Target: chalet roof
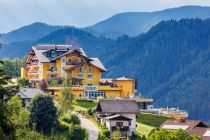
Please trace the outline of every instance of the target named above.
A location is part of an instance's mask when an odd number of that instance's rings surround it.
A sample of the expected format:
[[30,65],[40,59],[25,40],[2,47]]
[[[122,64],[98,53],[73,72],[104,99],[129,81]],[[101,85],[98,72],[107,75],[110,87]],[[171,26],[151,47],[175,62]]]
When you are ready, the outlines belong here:
[[106,69],[99,59],[100,58],[90,58],[94,61],[90,61],[90,64],[102,70],[103,71],[108,71]]
[[[82,53],[80,54],[84,56],[84,57],[88,57],[87,56],[83,49],[76,46],[68,45],[61,45],[57,44],[59,45],[53,44],[45,44],[43,45],[37,45],[32,47],[32,48],[34,51],[39,60],[39,62],[51,62],[49,61],[54,60],[58,58],[74,51],[77,50]],[[43,53],[49,51],[49,50],[64,51],[65,51],[67,52],[54,58],[50,58],[46,57]]]
[[21,89],[18,93],[18,96],[22,99],[31,99],[35,96],[39,94],[43,94],[45,93],[40,90],[41,89],[35,88],[25,88]]
[[109,120],[129,120],[127,121],[131,120],[133,120],[129,118],[118,114],[115,115],[110,116],[104,118],[106,119]]
[[[90,60],[90,64],[98,68],[102,71],[106,71],[106,69],[103,65],[99,59],[100,58],[89,58],[86,54],[83,49],[76,46],[68,45],[62,45],[50,44],[47,44],[43,45],[37,45],[32,47],[32,51],[33,49],[40,63],[41,62],[49,62],[57,59],[70,53],[77,51],[81,53],[81,55],[85,57]],[[54,58],[49,58],[44,55],[45,52],[50,51],[50,50],[65,51],[64,53]]]
[[97,112],[106,113],[120,114],[121,113],[133,113],[135,114],[139,112],[139,108],[136,102],[137,101],[131,100],[101,100],[98,104],[96,110]]

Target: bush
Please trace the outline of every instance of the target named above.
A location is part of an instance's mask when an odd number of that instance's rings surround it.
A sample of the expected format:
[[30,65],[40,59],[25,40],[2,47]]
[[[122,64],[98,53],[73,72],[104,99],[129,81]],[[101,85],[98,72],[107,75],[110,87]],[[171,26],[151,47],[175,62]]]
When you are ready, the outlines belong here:
[[199,140],[201,139],[195,136],[190,136],[187,131],[183,130],[179,129],[181,130],[171,130],[162,129],[158,130],[155,130],[154,133],[153,133],[146,139],[151,140]]
[[70,131],[70,136],[72,140],[84,140],[86,138],[87,134],[86,135],[86,130],[77,125],[76,125],[72,127]]
[[30,104],[29,109],[31,113],[29,122],[30,126],[31,126],[35,125],[35,129],[40,132],[43,132],[44,134],[48,134],[50,133],[52,128],[55,126],[57,118],[56,108],[52,99],[53,98],[48,95],[44,95],[40,94],[40,95],[35,96]]
[[106,136],[106,137],[110,137],[110,131],[107,129],[102,129],[102,134]]
[[81,122],[78,116],[74,114],[69,115],[71,114],[64,114],[66,115],[62,116],[60,120],[65,122],[66,123],[76,125],[80,125]]
[[93,115],[93,112],[91,108],[90,107],[87,111],[87,114],[91,116]]
[[103,134],[99,133],[97,140],[108,140],[108,138]]
[[29,87],[30,86],[29,79],[25,78],[19,78],[21,79],[17,79],[19,80],[17,81],[19,86],[22,87]]
[[74,114],[72,114],[70,118],[70,122],[75,125],[80,125],[81,122],[78,116]]

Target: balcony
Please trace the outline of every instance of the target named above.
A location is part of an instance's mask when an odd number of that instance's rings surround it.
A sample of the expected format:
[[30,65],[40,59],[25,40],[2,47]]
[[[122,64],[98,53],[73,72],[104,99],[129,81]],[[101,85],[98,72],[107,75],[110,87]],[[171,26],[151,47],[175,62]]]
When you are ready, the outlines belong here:
[[57,72],[57,67],[53,68],[51,68],[47,70],[47,73],[50,74],[57,74],[58,70]]
[[66,62],[66,65],[78,65],[83,63],[81,62],[76,62],[72,61],[74,62]]
[[98,90],[104,90],[108,91],[106,90],[111,91],[118,91],[122,90],[122,87],[116,86],[111,86],[105,85],[107,86],[103,85],[99,85],[98,88]]
[[28,73],[29,75],[34,74],[39,74],[38,71],[39,70],[32,70],[28,71]]

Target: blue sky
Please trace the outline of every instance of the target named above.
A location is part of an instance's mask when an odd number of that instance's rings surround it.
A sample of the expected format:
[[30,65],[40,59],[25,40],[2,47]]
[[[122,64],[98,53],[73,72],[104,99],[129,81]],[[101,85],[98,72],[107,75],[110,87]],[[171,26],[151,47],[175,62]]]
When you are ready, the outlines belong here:
[[30,24],[34,22],[45,22],[49,24],[56,25],[68,25],[80,27],[91,25],[107,18],[115,14],[123,12],[134,12],[155,11],[164,9],[168,8],[177,7],[185,5],[193,5],[210,6],[210,0],[0,0],[0,33],[7,32],[18,28],[25,25]]

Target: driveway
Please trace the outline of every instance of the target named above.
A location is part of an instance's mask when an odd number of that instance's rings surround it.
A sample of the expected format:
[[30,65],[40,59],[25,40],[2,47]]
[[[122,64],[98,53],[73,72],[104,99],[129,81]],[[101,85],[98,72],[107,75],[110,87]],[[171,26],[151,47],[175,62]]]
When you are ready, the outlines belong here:
[[87,119],[82,117],[80,117],[81,121],[81,126],[87,130],[89,135],[88,138],[88,140],[96,140],[100,131],[96,125],[94,123]]

